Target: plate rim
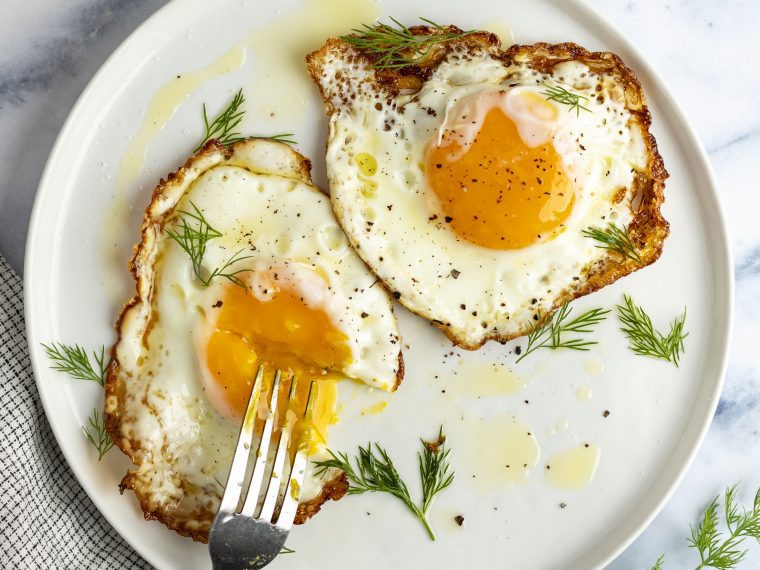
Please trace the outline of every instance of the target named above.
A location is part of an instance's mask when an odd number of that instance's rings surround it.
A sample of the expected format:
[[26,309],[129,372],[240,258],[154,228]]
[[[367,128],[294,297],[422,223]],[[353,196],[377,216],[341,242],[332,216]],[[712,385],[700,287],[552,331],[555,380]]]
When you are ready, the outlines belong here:
[[[716,337],[720,340],[717,377],[709,394],[709,406],[700,423],[698,431],[685,458],[649,513],[612,548],[603,551],[597,567],[605,566],[618,557],[647,528],[669,500],[692,464],[712,423],[726,377],[734,318],[735,288],[733,261],[723,205],[720,199],[717,182],[710,159],[693,126],[661,76],[631,40],[613,23],[585,0],[548,0],[565,11],[575,10],[584,20],[603,30],[627,50],[638,72],[647,76],[650,87],[656,89],[674,113],[673,120],[687,137],[683,145],[691,151],[688,155],[701,164],[706,175],[704,194],[713,207],[713,216],[718,226],[714,231],[721,239],[716,250],[722,257],[724,267],[716,275],[724,287],[724,296],[716,305],[726,308],[725,325]],[[46,196],[52,191],[51,172],[66,140],[76,124],[82,111],[104,77],[109,75],[124,54],[130,51],[140,38],[173,14],[179,2],[171,1],[155,11],[131,32],[107,58],[89,81],[70,110],[51,150],[38,185],[31,214],[24,256],[24,312],[26,335],[35,382],[47,419],[60,449],[79,484],[104,517],[114,529],[142,558],[155,567],[160,567],[152,549],[134,542],[120,529],[122,525],[85,482],[84,470],[91,466],[73,461],[73,448],[67,445],[60,423],[56,419],[55,407],[43,384],[43,371],[47,371],[33,324],[38,318],[32,299],[35,280],[35,258]]]

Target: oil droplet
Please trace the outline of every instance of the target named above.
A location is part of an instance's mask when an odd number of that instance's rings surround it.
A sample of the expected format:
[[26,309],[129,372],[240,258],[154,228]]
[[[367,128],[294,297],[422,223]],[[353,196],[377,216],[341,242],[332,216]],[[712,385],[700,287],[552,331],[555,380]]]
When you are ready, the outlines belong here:
[[368,153],[360,153],[355,157],[355,161],[362,173],[366,176],[375,176],[377,169],[377,161],[374,156]]
[[558,419],[555,423],[553,427],[549,429],[549,434],[553,436],[554,435],[567,429],[569,425],[569,421],[566,419]]
[[461,436],[466,439],[467,444],[458,446],[475,476],[472,480],[479,488],[490,489],[524,483],[529,478],[531,469],[536,465],[540,456],[540,448],[531,427],[510,414],[506,416],[483,420],[466,421],[461,424]]
[[452,384],[453,391],[463,396],[480,396],[503,395],[514,393],[526,387],[528,382],[504,365],[499,363],[491,363],[462,360],[458,364],[456,372],[457,377]]
[[352,28],[358,27],[363,23],[371,23],[380,15],[377,5],[369,0],[306,0],[299,8],[254,31],[250,36],[250,45],[255,51],[255,64],[254,85],[247,90],[250,109],[280,121],[285,119],[294,127],[298,126],[298,122],[311,104],[315,103],[315,88],[306,68],[305,57],[308,53],[322,46],[328,37],[349,33]]
[[576,398],[580,401],[588,401],[593,397],[593,392],[591,388],[587,386],[581,386],[576,391]]
[[589,360],[584,364],[584,368],[589,374],[594,375],[599,375],[603,373],[605,369],[604,363],[602,361],[594,360]]
[[384,400],[376,403],[363,409],[361,412],[361,416],[372,415],[377,415],[383,412],[388,405],[388,401]]
[[578,446],[556,454],[547,462],[545,470],[545,480],[550,484],[565,489],[578,489],[586,486],[592,481],[600,459],[601,450],[598,445],[585,443]]
[[491,32],[497,35],[501,41],[502,47],[506,48],[514,44],[514,33],[512,28],[505,20],[492,20],[481,25],[481,29]]

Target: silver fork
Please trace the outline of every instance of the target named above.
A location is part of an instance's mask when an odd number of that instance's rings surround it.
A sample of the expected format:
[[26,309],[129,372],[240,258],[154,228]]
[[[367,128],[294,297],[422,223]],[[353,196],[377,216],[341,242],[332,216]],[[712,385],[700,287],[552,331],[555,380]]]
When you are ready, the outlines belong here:
[[[264,366],[259,366],[242,425],[225,490],[218,513],[212,525],[209,540],[209,550],[214,570],[260,569],[270,563],[281,551],[295,518],[307,463],[307,450],[300,445],[296,453],[279,509],[280,491],[289,443],[294,426],[286,415],[271,470],[267,469],[269,450],[277,412],[278,395],[282,374],[278,369],[275,373],[267,415],[258,448],[254,454],[254,464],[248,489],[241,506],[241,497],[246,476],[264,375]],[[256,516],[265,474],[268,470],[270,474],[261,508]],[[296,392],[296,377],[292,376],[288,400],[293,400]],[[312,381],[307,401],[306,414],[311,411],[314,386]]]

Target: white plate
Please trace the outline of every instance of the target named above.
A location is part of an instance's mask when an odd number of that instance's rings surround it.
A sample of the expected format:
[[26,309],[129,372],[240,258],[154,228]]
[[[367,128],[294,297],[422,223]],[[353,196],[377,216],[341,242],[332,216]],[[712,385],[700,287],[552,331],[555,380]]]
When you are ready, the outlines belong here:
[[[306,80],[301,57],[327,34],[370,19],[375,10],[411,23],[420,14],[464,27],[511,26],[518,43],[574,41],[591,49],[615,51],[637,72],[649,97],[657,140],[670,173],[663,212],[673,228],[660,262],[577,303],[578,307],[613,306],[628,291],[664,326],[684,305],[688,308],[686,352],[681,367],[631,355],[613,317],[597,328],[601,342],[591,353],[539,352],[514,369],[530,384],[519,392],[478,399],[476,386],[457,380],[458,361],[473,362],[513,363],[513,343],[445,358],[450,346],[432,327],[400,310],[400,327],[406,343],[407,375],[402,389],[390,399],[384,414],[355,418],[364,405],[387,397],[354,388],[343,389],[344,421],[333,430],[332,447],[348,450],[356,441],[378,440],[388,446],[403,472],[414,482],[417,436],[431,436],[441,421],[450,435],[457,483],[440,497],[432,516],[441,538],[429,542],[418,524],[389,496],[350,497],[328,505],[310,523],[293,531],[289,544],[298,552],[275,561],[272,568],[458,568],[463,567],[586,568],[604,565],[630,543],[659,510],[688,465],[712,418],[722,382],[732,309],[732,274],[723,223],[709,164],[677,105],[635,49],[608,24],[579,2],[469,0],[465,3],[387,0],[380,4],[318,0],[261,3],[179,0],[167,5],[136,31],[109,59],[77,102],[56,143],[39,188],[28,239],[25,286],[28,337],[39,389],[51,425],[67,460],[86,491],[117,530],[150,562],[160,568],[208,568],[206,548],[143,519],[133,496],[116,491],[129,462],[115,449],[99,464],[79,430],[100,397],[98,386],[70,380],[51,370],[39,343],[58,341],[94,347],[113,341],[113,321],[131,286],[124,266],[152,187],[160,176],[177,168],[201,134],[199,109],[203,100],[213,109],[222,107],[239,85],[245,87],[249,102],[243,133],[295,132],[299,150],[314,159],[317,182],[323,177],[324,120],[316,91]],[[531,428],[541,447],[541,457],[526,482],[508,487],[478,454],[474,442],[483,440],[495,450],[502,444],[498,426],[510,412]],[[544,482],[544,464],[554,452],[588,441],[601,446],[601,458],[593,483],[578,491],[562,491]],[[151,100],[161,87],[180,74],[161,95],[163,103],[182,93],[188,95],[163,128],[143,127]],[[129,146],[140,151],[142,141],[152,142],[144,168],[122,168],[125,192],[118,191],[120,166]],[[258,49],[243,50],[238,43],[256,29],[269,29],[250,36]],[[594,391],[590,400],[576,397],[582,387]],[[459,512],[466,517],[462,528],[451,521]],[[215,71],[192,73],[215,62]]]

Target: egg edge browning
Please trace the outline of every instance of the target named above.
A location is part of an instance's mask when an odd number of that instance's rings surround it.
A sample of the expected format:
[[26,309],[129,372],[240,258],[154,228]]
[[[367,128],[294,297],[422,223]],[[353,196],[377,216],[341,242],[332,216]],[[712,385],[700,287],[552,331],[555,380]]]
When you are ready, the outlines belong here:
[[[647,147],[647,172],[635,174],[633,195],[641,195],[640,204],[633,214],[628,233],[640,256],[640,262],[610,252],[600,261],[593,262],[584,267],[579,279],[558,294],[550,311],[542,313],[538,323],[544,323],[562,304],[591,293],[657,261],[661,254],[664,241],[669,234],[669,224],[661,215],[660,208],[664,200],[664,186],[668,175],[654,137],[650,132],[651,116],[641,84],[633,71],[625,65],[619,56],[610,52],[591,52],[572,42],[553,44],[541,42],[530,45],[515,44],[502,51],[498,37],[490,32],[478,31],[455,40],[446,40],[434,45],[425,59],[419,63],[395,69],[374,70],[374,87],[384,96],[390,99],[399,95],[402,90],[421,86],[451,50],[484,50],[507,66],[514,62],[526,64],[540,71],[548,70],[563,62],[580,61],[596,73],[613,75],[623,88],[626,109],[640,129]],[[359,60],[370,66],[375,57],[341,39],[329,37],[324,46],[306,56],[308,71],[320,91],[328,121],[339,111],[322,85],[323,64],[331,57],[340,57],[350,52],[349,60]],[[412,312],[428,320],[446,335],[453,344],[468,350],[476,350],[491,340],[503,343],[529,333],[536,323],[526,323],[516,332],[508,334],[486,333],[475,342],[468,342],[464,335],[445,323],[432,320],[381,281],[400,303]],[[332,203],[337,219],[355,250],[374,271],[354,236],[347,231],[340,205],[333,198]],[[416,35],[437,35],[463,32],[455,26],[446,26],[438,29],[427,26],[414,26],[409,29]]]
[[[259,172],[289,177],[313,186],[310,173],[311,165],[309,160],[286,144],[268,139],[250,138],[226,147],[216,140],[210,141],[200,150],[189,158],[179,169],[160,181],[153,191],[150,203],[146,208],[140,232],[140,242],[134,246],[129,268],[136,287],[136,295],[124,305],[115,325],[117,338],[111,349],[111,363],[106,374],[104,412],[106,429],[114,443],[136,465],[140,464],[140,447],[122,433],[121,424],[124,383],[129,381],[119,361],[117,349],[122,341],[122,331],[125,320],[144,311],[151,311],[153,278],[151,269],[154,265],[166,224],[174,214],[174,210],[190,185],[207,170],[223,164],[235,164],[236,152],[248,159],[253,154],[255,163],[257,145],[276,145],[282,147],[280,154],[285,160],[276,164],[257,163]],[[203,543],[207,542],[210,523],[189,525],[187,519],[177,517],[151,505],[149,496],[137,492],[136,474],[130,469],[119,484],[120,493],[128,489],[134,490],[146,520],[157,520],[181,535]],[[318,512],[325,501],[342,499],[348,489],[348,481],[344,473],[338,472],[323,484],[320,494],[308,501],[299,504],[295,524],[302,524]],[[399,349],[395,390],[403,379],[404,367],[402,353]]]

